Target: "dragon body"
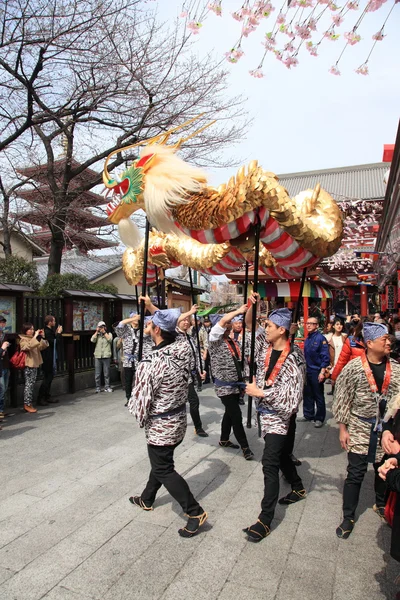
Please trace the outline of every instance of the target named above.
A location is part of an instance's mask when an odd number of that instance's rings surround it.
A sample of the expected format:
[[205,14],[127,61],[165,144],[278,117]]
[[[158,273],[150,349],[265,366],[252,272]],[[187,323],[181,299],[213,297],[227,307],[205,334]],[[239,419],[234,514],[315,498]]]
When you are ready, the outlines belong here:
[[[137,209],[144,209],[153,228],[149,242],[149,277],[155,265],[165,268],[182,264],[210,274],[220,274],[237,270],[247,259],[251,262],[254,257],[254,233],[256,221],[260,221],[260,269],[273,277],[288,278],[299,277],[303,269],[316,265],[321,259],[333,255],[340,247],[343,229],[343,222],[341,212],[332,197],[318,185],[314,190],[306,190],[292,198],[280,184],[275,174],[265,171],[254,161],[239,170],[236,176],[217,188],[208,186],[206,176],[201,170],[191,166],[176,155],[175,148],[164,145],[149,145],[141,149],[140,158],[123,173],[120,180],[112,179],[105,166],[103,177],[104,184],[118,195],[107,205],[108,220],[121,226]],[[124,243],[131,247],[125,252],[123,262],[125,275],[131,284],[141,281],[143,265],[143,245],[123,239]]]

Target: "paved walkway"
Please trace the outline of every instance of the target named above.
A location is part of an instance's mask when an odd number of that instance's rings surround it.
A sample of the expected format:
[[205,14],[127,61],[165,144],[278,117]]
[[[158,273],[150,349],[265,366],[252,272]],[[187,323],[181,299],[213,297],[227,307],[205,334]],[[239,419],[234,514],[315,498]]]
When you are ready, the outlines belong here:
[[[43,408],[35,415],[26,415],[18,411],[8,418],[0,435],[1,468],[0,505],[0,594],[1,600],[179,600],[288,600],[300,598],[307,600],[377,600],[393,598],[395,593],[393,582],[400,568],[388,555],[390,531],[370,508],[373,503],[373,477],[370,471],[363,487],[359,519],[351,539],[339,541],[334,532],[341,515],[341,495],[346,459],[339,446],[336,428],[331,420],[320,431],[307,423],[298,425],[296,454],[304,461],[300,471],[308,491],[307,499],[286,509],[278,506],[272,534],[259,544],[247,543],[241,529],[254,521],[258,514],[262,490],[261,454],[262,444],[253,428],[249,433],[256,461],[246,462],[238,451],[224,450],[218,447],[221,405],[208,386],[201,394],[203,420],[211,436],[207,439],[195,438],[192,427],[176,453],[176,464],[209,514],[209,521],[204,532],[190,540],[180,538],[176,532],[184,522],[178,507],[164,491],[157,500],[154,512],[145,513],[128,503],[128,496],[140,492],[146,480],[149,467],[143,433],[124,407],[123,391],[98,396],[86,392],[62,398],[59,405]],[[285,494],[289,486],[282,481],[281,490]]]

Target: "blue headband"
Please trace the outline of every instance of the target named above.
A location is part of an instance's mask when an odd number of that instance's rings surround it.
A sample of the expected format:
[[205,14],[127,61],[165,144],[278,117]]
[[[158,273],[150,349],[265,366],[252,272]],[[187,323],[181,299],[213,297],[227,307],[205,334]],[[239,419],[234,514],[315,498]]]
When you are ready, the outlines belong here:
[[158,326],[161,329],[168,332],[175,332],[178,320],[181,313],[181,308],[172,308],[174,309],[157,310],[152,316],[152,321],[154,326]]
[[292,322],[292,314],[290,310],[286,308],[278,309],[271,312],[269,316],[268,315],[268,320],[272,321],[276,325],[279,327],[283,327],[287,330],[289,330]]
[[384,324],[372,322],[365,322],[363,326],[363,336],[365,342],[369,341],[373,341],[383,336],[388,334],[388,328]]

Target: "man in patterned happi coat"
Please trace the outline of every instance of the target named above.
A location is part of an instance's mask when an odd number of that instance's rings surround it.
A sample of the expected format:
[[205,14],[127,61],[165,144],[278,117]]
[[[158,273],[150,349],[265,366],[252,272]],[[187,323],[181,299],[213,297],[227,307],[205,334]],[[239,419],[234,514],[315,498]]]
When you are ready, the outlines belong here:
[[347,475],[343,491],[343,521],[336,531],[338,537],[347,539],[353,530],[361,486],[369,463],[374,464],[375,474],[375,494],[376,500],[373,509],[383,520],[385,503],[385,482],[379,477],[378,470],[383,461],[384,452],[380,444],[382,424],[387,404],[400,390],[400,364],[386,356],[387,327],[379,323],[364,323],[363,337],[367,352],[348,363],[339,375],[335,386],[333,412],[340,429],[340,444],[348,453]]
[[[253,381],[246,386],[246,393],[254,398],[265,444],[262,460],[264,479],[264,496],[261,503],[261,511],[256,523],[243,530],[251,541],[258,542],[269,535],[279,493],[279,469],[292,487],[292,491],[279,500],[279,504],[290,505],[306,497],[304,486],[291,457],[296,426],[295,419],[299,404],[302,398],[305,378],[305,359],[300,349],[296,346],[291,346],[289,339],[292,315],[288,309],[282,308],[271,312],[266,323],[266,329],[261,328],[257,330],[255,352],[256,376]],[[246,315],[246,320],[250,325],[253,305]],[[251,294],[250,301],[255,305],[259,294]]]
[[125,407],[127,405],[131,396],[135,373],[135,356],[139,340],[139,328],[140,316],[135,312],[131,312],[129,318],[123,320],[113,325],[113,328],[116,335],[122,341],[123,363],[122,365],[124,372],[126,402]]
[[190,365],[191,357],[185,340],[177,340],[175,331],[180,313],[179,309],[159,310],[152,315],[151,328],[151,336],[155,345],[149,358],[143,360],[138,364],[135,385],[129,405],[129,411],[135,415],[140,427],[144,427],[148,448],[151,470],[148,482],[141,495],[128,498],[131,503],[147,511],[152,509],[158,491],[163,484],[173,498],[179,503],[188,518],[186,526],[178,531],[182,537],[191,537],[196,534],[207,518],[207,514],[195,499],[185,479],[174,470],[174,450],[182,441],[185,435],[187,426],[186,405],[190,375]]
[[177,333],[177,338],[181,339],[187,343],[188,351],[192,356],[191,371],[188,394],[188,400],[190,409],[190,413],[196,433],[199,437],[209,437],[204,429],[201,420],[199,407],[200,405],[199,397],[196,390],[196,386],[199,379],[204,380],[206,375],[205,371],[201,371],[200,357],[197,345],[192,337],[187,333],[191,326],[191,316],[197,312],[197,305],[193,305],[189,312],[183,314],[178,318]]
[[[247,311],[247,305],[244,305],[237,310],[223,315],[209,315],[213,325],[209,337],[209,350],[216,393],[225,407],[225,411],[221,425],[221,435],[219,443],[220,447],[235,449],[241,448],[245,459],[252,460],[254,455],[249,446],[246,434],[244,430],[241,410],[239,404],[245,384],[241,366],[241,344],[230,337],[232,327],[231,323],[233,318]],[[239,445],[232,443],[229,438],[232,428]]]

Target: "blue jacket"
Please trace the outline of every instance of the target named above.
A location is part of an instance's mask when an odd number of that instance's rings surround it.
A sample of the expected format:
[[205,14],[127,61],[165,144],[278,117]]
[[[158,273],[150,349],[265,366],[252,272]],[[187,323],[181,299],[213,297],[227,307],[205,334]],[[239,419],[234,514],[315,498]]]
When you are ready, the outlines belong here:
[[330,364],[329,346],[325,336],[318,331],[308,334],[304,344],[304,351],[306,362],[307,371],[318,371],[329,366]]

